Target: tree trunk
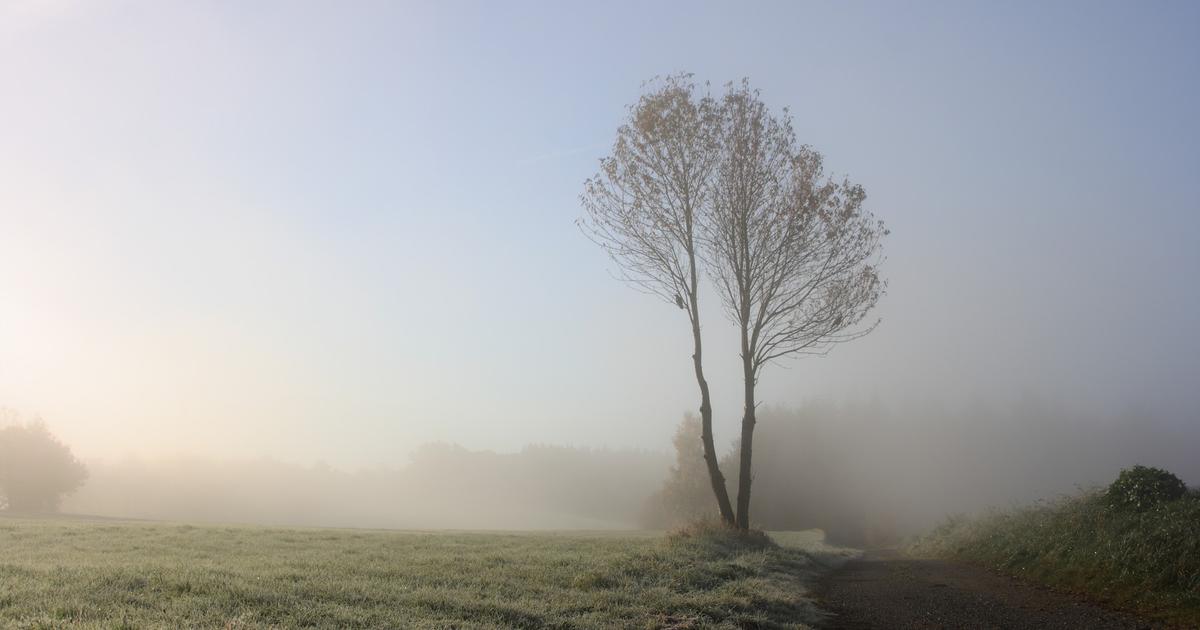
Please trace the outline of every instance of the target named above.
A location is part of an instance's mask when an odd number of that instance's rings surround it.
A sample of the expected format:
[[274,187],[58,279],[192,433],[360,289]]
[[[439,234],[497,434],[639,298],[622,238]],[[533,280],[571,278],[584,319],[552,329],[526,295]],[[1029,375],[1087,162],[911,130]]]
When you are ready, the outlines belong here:
[[719,468],[712,430],[712,411],[709,387],[703,373],[702,362],[702,347],[698,319],[693,311],[693,324],[694,350],[693,359],[696,377],[701,393],[701,403],[700,410],[702,426],[701,437],[705,459],[713,491],[716,497],[722,521],[727,524],[734,525],[735,518],[724,477]]
[[743,355],[745,405],[741,431],[736,523],[738,528],[744,531],[750,528],[750,507],[752,472],[752,453],[753,433],[756,422],[755,386],[756,382],[755,370],[747,348]]
[[14,493],[7,496],[7,510],[16,513],[45,513],[57,511],[57,502],[49,498],[40,496],[33,493]]

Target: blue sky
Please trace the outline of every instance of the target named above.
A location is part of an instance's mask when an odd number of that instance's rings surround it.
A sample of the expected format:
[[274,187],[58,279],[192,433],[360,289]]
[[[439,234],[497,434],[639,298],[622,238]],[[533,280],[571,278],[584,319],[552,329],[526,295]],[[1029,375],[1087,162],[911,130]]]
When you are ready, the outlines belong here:
[[[1196,419],[1200,308],[1197,177],[1200,167],[1200,4],[1182,2],[1128,3],[283,3],[0,1],[0,289],[0,404],[42,414],[61,432],[101,454],[170,450],[368,463],[392,462],[429,439],[505,450],[536,442],[665,448],[678,416],[695,405],[686,326],[678,312],[611,279],[609,262],[575,230],[579,194],[645,79],[685,70],[714,86],[748,76],[769,104],[790,108],[799,137],[826,154],[828,167],[865,185],[870,208],[894,231],[885,246],[890,287],[878,332],[823,359],[794,362],[767,372],[760,399],[794,405],[808,398],[1018,396],[1040,392],[1100,408],[1150,404],[1184,420]],[[739,404],[733,332],[712,301],[706,327],[720,431],[732,438]]]

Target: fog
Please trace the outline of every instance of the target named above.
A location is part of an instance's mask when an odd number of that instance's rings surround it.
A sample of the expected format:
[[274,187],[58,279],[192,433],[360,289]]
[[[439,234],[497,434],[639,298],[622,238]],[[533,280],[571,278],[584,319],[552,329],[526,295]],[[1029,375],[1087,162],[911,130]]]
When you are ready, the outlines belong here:
[[[1122,467],[1146,461],[1170,469],[1192,484],[1200,482],[1200,467],[1187,429],[1135,409],[1096,417],[1045,399],[1027,399],[1002,406],[981,401],[958,406],[930,403],[891,408],[878,401],[851,403],[814,402],[799,409],[768,407],[761,414],[754,505],[757,523],[772,529],[824,528],[833,537],[856,544],[885,542],[920,532],[948,515],[1023,504],[1088,489],[1109,482]],[[249,460],[183,457],[88,462],[92,478],[63,504],[66,511],[93,515],[191,522],[423,529],[624,529],[672,526],[671,514],[656,520],[654,492],[662,485],[674,456],[665,452],[532,446],[510,454],[470,450],[450,444],[430,444],[416,451],[405,465],[347,471],[324,464],[298,465],[267,459]],[[703,490],[703,505],[711,510],[711,497]]]
[[302,466],[265,459],[253,460],[210,459],[187,457],[91,463],[91,481],[68,500],[63,509],[85,514],[191,522],[200,522],[413,529],[602,529],[634,527],[644,495],[635,489],[649,487],[664,476],[669,460],[660,454],[531,446],[517,453],[472,452],[449,444],[431,444],[417,451],[405,467],[341,471],[324,464]]
[[[825,526],[863,539],[870,528],[909,534],[951,513],[1049,497],[1108,479],[1134,462],[1167,468],[1200,485],[1200,334],[1200,215],[1194,181],[1200,169],[1200,48],[1195,5],[1041,7],[1036,20],[999,6],[699,5],[682,17],[666,6],[612,5],[579,18],[579,7],[364,3],[352,8],[288,3],[0,2],[0,241],[0,406],[41,417],[90,469],[90,478],[61,508],[76,513],[169,520],[408,528],[513,529],[638,527],[672,463],[671,438],[682,416],[698,406],[687,323],[678,310],[615,281],[611,264],[575,227],[581,190],[646,78],[686,69],[715,86],[747,76],[775,109],[789,107],[799,139],[825,153],[828,168],[865,186],[869,209],[888,224],[878,330],[829,354],[770,366],[762,378],[755,510],[766,527]],[[742,391],[736,335],[707,284],[701,296],[718,447],[728,449],[737,435]]]

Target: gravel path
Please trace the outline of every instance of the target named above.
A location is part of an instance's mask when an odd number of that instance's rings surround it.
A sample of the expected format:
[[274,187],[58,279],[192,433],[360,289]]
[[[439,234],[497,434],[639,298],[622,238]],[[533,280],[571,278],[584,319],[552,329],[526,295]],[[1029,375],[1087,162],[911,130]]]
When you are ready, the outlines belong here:
[[1109,611],[1085,601],[972,566],[948,561],[911,559],[892,552],[870,552],[861,559],[849,562],[826,578],[815,591],[821,607],[834,613],[825,628],[850,630],[967,629],[1040,629],[1135,630],[1161,627],[1126,614]]

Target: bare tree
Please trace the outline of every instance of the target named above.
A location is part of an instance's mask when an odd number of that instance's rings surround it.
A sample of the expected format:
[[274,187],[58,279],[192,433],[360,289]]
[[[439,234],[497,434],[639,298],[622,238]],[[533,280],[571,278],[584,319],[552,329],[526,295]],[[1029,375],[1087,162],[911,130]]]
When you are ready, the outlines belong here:
[[698,259],[700,219],[709,200],[711,184],[719,159],[719,108],[712,97],[698,95],[689,75],[676,75],[656,83],[630,108],[628,121],[619,128],[611,156],[602,159],[600,172],[586,182],[582,200],[585,213],[579,223],[586,234],[603,248],[618,265],[623,279],[685,311],[691,326],[693,341],[693,366],[700,393],[701,440],[709,477],[722,520],[733,525],[735,517],[718,461],[712,432],[712,409],[709,387],[703,372]]
[[736,525],[748,529],[752,473],[753,433],[756,421],[755,389],[763,366],[790,355],[827,353],[834,345],[866,335],[879,323],[861,324],[886,287],[877,274],[881,239],[888,231],[863,206],[865,194],[861,186],[825,177],[821,154],[797,143],[786,109],[781,117],[774,116],[745,81],[730,87],[720,106],[721,159],[714,173],[711,213],[704,222],[705,259],[719,287],[727,314],[739,326],[744,386],[744,412],[741,430]]

